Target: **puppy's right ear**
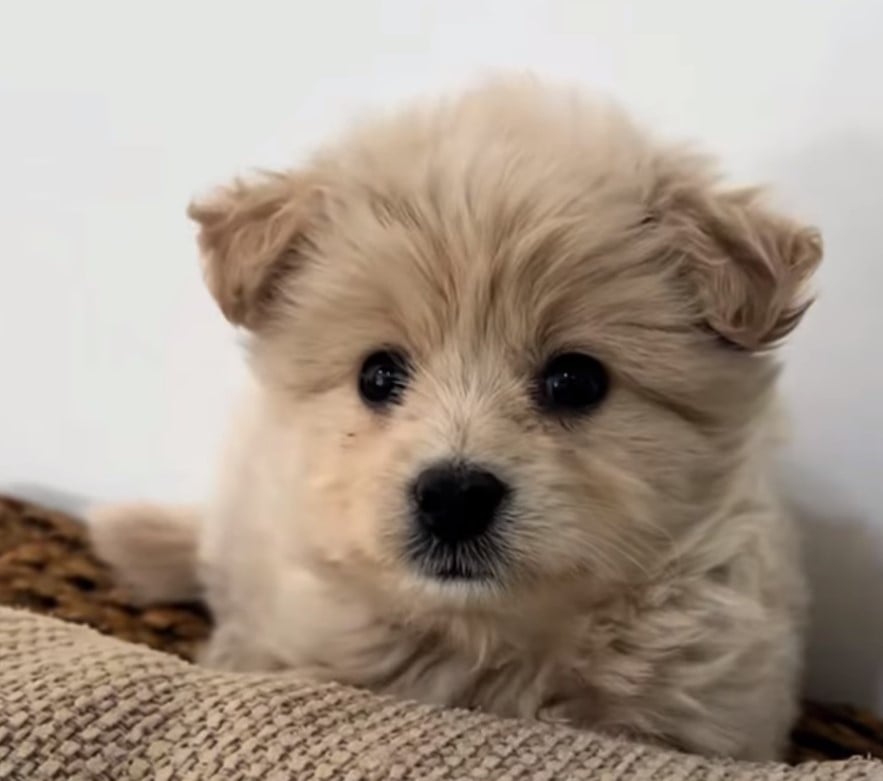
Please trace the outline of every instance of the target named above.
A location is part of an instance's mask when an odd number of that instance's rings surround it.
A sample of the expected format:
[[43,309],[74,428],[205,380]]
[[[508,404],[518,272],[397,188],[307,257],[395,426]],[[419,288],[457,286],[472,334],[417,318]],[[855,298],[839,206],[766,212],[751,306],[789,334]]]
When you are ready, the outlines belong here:
[[259,325],[273,294],[274,284],[290,265],[296,265],[299,246],[318,216],[322,197],[321,189],[308,175],[265,173],[251,180],[238,180],[189,206],[188,215],[200,225],[199,242],[207,284],[225,316],[234,324],[253,329]]

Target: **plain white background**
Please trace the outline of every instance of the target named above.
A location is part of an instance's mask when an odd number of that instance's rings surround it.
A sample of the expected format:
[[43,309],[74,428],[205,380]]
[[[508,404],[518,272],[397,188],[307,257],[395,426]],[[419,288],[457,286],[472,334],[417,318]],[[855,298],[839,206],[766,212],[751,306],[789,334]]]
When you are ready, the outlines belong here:
[[828,250],[817,303],[787,353],[786,393],[794,414],[795,439],[783,471],[803,514],[816,600],[808,680],[814,695],[883,707],[883,317],[880,305],[883,277],[883,4],[874,0],[743,0],[739,3],[439,0],[133,4],[83,1],[76,3],[3,3],[0,13],[0,488],[72,502],[79,498],[199,498],[208,482],[231,396],[243,378],[237,342],[202,287],[185,204],[193,193],[250,167],[290,164],[326,135],[366,109],[460,84],[495,69],[527,69],[612,92],[666,137],[699,139],[740,182],[769,181],[785,206],[822,227]]

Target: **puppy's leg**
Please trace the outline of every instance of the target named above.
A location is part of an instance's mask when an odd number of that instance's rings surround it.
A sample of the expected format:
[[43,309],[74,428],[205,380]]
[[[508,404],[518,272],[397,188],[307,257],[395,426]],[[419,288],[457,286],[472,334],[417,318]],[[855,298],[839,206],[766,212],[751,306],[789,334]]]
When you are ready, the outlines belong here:
[[92,545],[99,558],[112,567],[120,581],[132,590],[134,598],[143,603],[186,601],[198,599],[201,591],[197,573],[197,550],[201,518],[198,509],[190,507],[170,507],[146,504],[131,504],[100,507],[92,511],[87,519]]

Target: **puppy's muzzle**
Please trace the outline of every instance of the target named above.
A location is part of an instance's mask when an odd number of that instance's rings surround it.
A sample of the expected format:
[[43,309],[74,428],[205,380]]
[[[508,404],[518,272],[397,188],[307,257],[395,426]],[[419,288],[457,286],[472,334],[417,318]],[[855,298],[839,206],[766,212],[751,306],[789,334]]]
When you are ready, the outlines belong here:
[[419,475],[411,487],[413,531],[409,554],[431,575],[443,579],[457,578],[472,579],[489,577],[499,556],[496,529],[504,505],[510,493],[509,487],[492,472],[474,465],[461,463],[442,463],[428,468]]

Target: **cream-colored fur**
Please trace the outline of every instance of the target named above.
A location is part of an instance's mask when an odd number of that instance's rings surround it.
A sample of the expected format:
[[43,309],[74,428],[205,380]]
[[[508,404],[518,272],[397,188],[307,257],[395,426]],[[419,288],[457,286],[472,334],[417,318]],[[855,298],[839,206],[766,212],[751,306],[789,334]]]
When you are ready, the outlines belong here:
[[[300,170],[239,181],[194,206],[208,282],[226,316],[248,329],[255,386],[243,406],[215,495],[199,523],[155,510],[156,539],[199,548],[199,582],[218,623],[204,662],[233,669],[287,669],[416,699],[631,734],[691,751],[765,760],[781,753],[794,712],[800,670],[804,593],[792,529],[772,486],[774,364],[768,351],[795,326],[807,304],[802,289],[822,254],[817,234],[769,211],[756,193],[721,188],[707,162],[687,151],[654,142],[610,106],[531,82],[493,83],[456,99],[379,119],[324,150]],[[502,473],[514,490],[504,531],[506,556],[487,582],[439,582],[415,570],[405,552],[410,515],[405,489],[422,468],[445,457],[469,458]],[[593,414],[565,421],[537,410],[530,386],[545,359],[565,349],[591,353],[610,369],[611,393]],[[103,512],[93,527],[99,550],[148,594],[174,596],[151,576],[189,587],[194,577],[186,551],[168,557],[181,571],[168,571],[135,550],[146,534],[127,508]],[[415,368],[400,405],[382,414],[363,405],[355,386],[363,357],[388,345],[408,352]]]

